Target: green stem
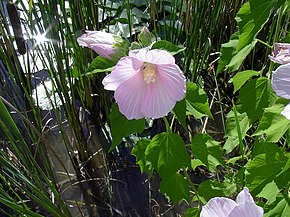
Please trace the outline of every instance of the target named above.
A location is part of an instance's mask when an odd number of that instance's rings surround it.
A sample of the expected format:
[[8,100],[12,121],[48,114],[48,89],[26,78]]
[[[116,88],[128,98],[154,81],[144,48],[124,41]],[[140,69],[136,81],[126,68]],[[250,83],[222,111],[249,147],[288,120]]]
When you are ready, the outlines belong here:
[[168,132],[172,132],[171,128],[168,121],[166,117],[163,117],[164,122],[166,126],[166,131]]

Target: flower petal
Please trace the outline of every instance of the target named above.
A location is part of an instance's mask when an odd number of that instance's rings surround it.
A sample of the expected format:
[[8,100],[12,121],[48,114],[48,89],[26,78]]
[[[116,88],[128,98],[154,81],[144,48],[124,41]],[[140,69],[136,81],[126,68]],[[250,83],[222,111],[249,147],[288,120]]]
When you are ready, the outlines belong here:
[[283,65],[282,65],[277,68],[276,71],[273,71],[272,78],[272,85],[273,89],[276,93],[279,96],[288,99],[290,99],[290,63],[287,64]]
[[142,103],[141,106],[141,111],[144,115],[145,117],[152,118],[157,119],[155,118],[160,118],[167,115],[173,108],[176,102],[176,101],[172,100],[168,94],[161,81],[158,77],[158,75],[156,75],[156,81],[147,85],[147,89]]
[[118,104],[120,112],[126,116],[128,120],[133,119],[139,119],[144,117],[140,109],[143,98],[146,91],[146,84],[144,81],[143,74],[141,73],[136,73],[130,78],[124,82],[120,84],[118,88],[116,89],[115,94],[114,96]]
[[162,83],[168,94],[172,100],[178,101],[182,100],[186,91],[186,81],[185,77],[179,67],[175,64],[167,64],[163,65],[157,65],[157,67],[158,73]]
[[238,195],[236,200],[237,204],[243,204],[247,202],[249,202],[254,203],[254,201],[250,193],[249,194],[249,189],[246,187],[244,187],[244,188]]
[[284,109],[281,113],[282,115],[286,117],[286,118],[290,120],[290,103],[287,105],[286,106]]
[[146,62],[156,64],[170,64],[175,63],[175,59],[169,52],[162,50],[157,49],[153,50],[149,50],[148,48],[143,48],[139,50],[133,50],[129,52],[129,56],[137,59],[143,62]]
[[248,202],[246,200],[245,204],[241,204],[233,208],[233,209],[228,216],[229,217],[263,217],[263,213],[264,213],[263,209],[255,204],[256,203]]
[[110,55],[115,53],[116,52],[114,48],[113,49],[112,45],[102,44],[92,44],[90,48],[92,49],[101,56],[102,56],[108,59],[111,59]]
[[200,217],[228,217],[229,214],[233,208],[237,205],[233,200],[227,198],[215,197],[217,198],[212,198],[206,205],[202,207],[202,211],[201,212]]
[[111,90],[115,91],[120,85],[135,74],[138,73],[143,64],[143,63],[137,60],[130,57],[122,57],[118,62],[116,66],[112,72],[104,78],[102,82],[106,90]]

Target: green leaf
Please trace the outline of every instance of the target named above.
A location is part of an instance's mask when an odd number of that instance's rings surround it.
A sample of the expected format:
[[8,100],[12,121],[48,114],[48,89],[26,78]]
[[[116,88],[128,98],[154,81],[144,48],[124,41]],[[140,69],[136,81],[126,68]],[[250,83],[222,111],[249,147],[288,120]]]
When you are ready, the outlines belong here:
[[182,100],[177,102],[173,110],[174,113],[177,117],[179,121],[185,130],[186,128],[187,130],[186,123],[186,103],[185,99]]
[[122,138],[129,135],[133,133],[141,133],[145,128],[145,121],[144,119],[136,120],[128,120],[124,115],[120,113],[118,106],[115,102],[112,107],[111,113],[110,116],[111,129],[112,139],[113,139],[112,144],[110,148],[110,151],[114,150],[119,144],[121,142]]
[[289,128],[290,126],[290,120],[286,119],[281,113],[284,108],[284,105],[275,105],[273,106],[265,109],[262,117],[259,123],[258,129],[256,131],[253,135],[253,136],[262,135],[266,135],[266,141],[269,142],[278,142],[278,141],[285,133]]
[[[236,123],[234,112],[233,110],[227,114],[226,125],[226,129],[225,138],[227,138],[225,143],[223,147],[223,149],[225,149],[227,154],[229,153],[235,148],[239,145],[238,129]],[[240,127],[240,129],[242,137],[243,138],[245,137],[246,133],[250,128],[250,125],[248,117],[246,113],[241,113],[237,112],[237,117]]]
[[212,118],[212,115],[209,106],[208,102],[208,98],[205,92],[194,83],[187,83],[186,102],[186,107],[190,114],[199,119],[205,116],[210,116],[208,117]]
[[203,200],[204,203],[214,197],[227,197],[236,192],[236,184],[232,182],[233,183],[225,182],[219,182],[212,180],[208,180],[201,183],[198,188],[198,192],[199,198]]
[[191,167],[194,171],[198,166],[206,166],[201,160],[197,159],[192,159],[191,162]]
[[262,197],[266,199],[267,199],[267,204],[270,204],[275,201],[277,196],[280,191],[277,186],[275,182],[273,181],[269,183],[263,188],[263,190],[256,196],[258,197]]
[[205,134],[197,134],[192,140],[191,147],[195,158],[199,159],[202,163],[206,165],[206,166],[211,172],[215,172],[218,165],[226,166],[222,158],[222,149],[219,143],[219,142],[214,141],[211,137]]
[[199,217],[200,215],[200,209],[197,207],[193,207],[195,208],[191,208],[187,209],[185,216],[186,217]]
[[177,172],[175,173],[169,177],[165,178],[167,179],[162,179],[162,180],[160,184],[160,191],[165,194],[169,197],[171,201],[175,203],[185,199],[188,203],[190,199],[189,194],[189,187],[187,182],[183,176]]
[[258,155],[260,154],[271,153],[276,154],[274,153],[281,152],[282,154],[282,149],[277,146],[277,144],[273,143],[263,142],[258,143],[254,144],[254,147],[252,153],[252,158],[253,158]]
[[238,37],[238,33],[235,33],[231,38],[229,42],[224,44],[222,44],[220,58],[218,64],[217,75],[221,72],[225,70],[227,70],[230,72],[238,70],[244,60],[255,46],[257,42],[257,40],[253,40],[252,43],[246,46],[238,52],[237,51],[238,41],[239,43]]
[[246,165],[246,169],[245,174],[246,185],[254,196],[261,192],[265,186],[273,181],[277,184],[278,188],[281,188],[286,185],[289,180],[290,174],[290,166],[289,161],[290,163],[289,157],[287,157],[283,154],[279,152],[275,153],[271,153],[261,154],[257,156],[251,161]]
[[91,75],[96,73],[112,71],[116,64],[116,62],[112,61],[101,56],[98,56],[93,60],[86,71],[83,75],[84,76]]
[[146,159],[145,152],[146,149],[150,142],[150,140],[148,139],[141,139],[143,140],[139,140],[135,146],[134,146],[132,150],[132,154],[136,156],[136,162],[139,166],[141,171],[141,173],[147,172],[150,176],[151,175],[153,170],[151,162],[150,162]]
[[240,113],[246,112],[250,121],[250,123],[252,123],[258,119],[261,118],[264,109],[274,104],[275,101],[277,97],[272,90],[270,80],[264,77],[260,77],[260,78],[249,81],[246,85],[241,88],[240,93],[238,97],[238,103],[242,105],[241,106],[239,110]]
[[275,3],[276,3],[276,0],[252,0],[250,1],[245,3],[240,9],[237,14],[236,18],[235,18],[238,24],[239,32],[240,32],[239,37],[239,41],[237,49],[239,51],[243,49],[246,46],[252,43],[252,42],[268,20]]
[[185,50],[186,49],[185,47],[176,45],[168,41],[163,40],[159,40],[161,41],[158,41],[153,44],[151,49],[158,49],[165,50],[172,54],[172,55],[176,55],[176,54]]
[[265,213],[264,217],[288,217],[290,212],[290,200],[288,195],[281,198],[280,198],[273,203],[270,205],[272,205],[270,209],[269,208],[269,212]]
[[242,71],[237,73],[233,78],[234,89],[234,93],[240,89],[251,77],[255,76],[259,76],[260,74],[261,73],[253,70],[245,70],[247,71]]
[[145,152],[146,158],[148,160],[152,163],[153,167],[158,171],[161,176],[171,175],[178,171],[181,167],[190,165],[190,158],[188,154],[184,143],[182,139],[179,135],[169,132],[163,132],[165,133],[158,134],[152,139]]

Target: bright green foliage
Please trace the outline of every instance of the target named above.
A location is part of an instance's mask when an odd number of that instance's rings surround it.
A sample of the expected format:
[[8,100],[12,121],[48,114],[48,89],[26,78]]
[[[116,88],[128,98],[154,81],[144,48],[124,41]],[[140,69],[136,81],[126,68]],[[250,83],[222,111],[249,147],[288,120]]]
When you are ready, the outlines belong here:
[[174,113],[177,117],[179,121],[184,128],[185,130],[186,128],[186,100],[184,99],[180,101],[176,103],[176,104],[173,110]]
[[203,200],[203,201],[207,201],[214,197],[225,197],[229,196],[235,192],[237,191],[235,183],[223,182],[219,182],[212,180],[208,180],[201,183],[198,188],[198,192],[199,198]]
[[[260,31],[268,20],[271,12],[273,8],[277,1],[275,0],[252,0],[248,2],[247,2],[242,6],[237,15],[236,18],[235,18],[238,24],[240,34],[239,35],[239,41],[237,49],[237,51],[241,51],[244,47],[252,43]],[[281,5],[280,2],[279,5]]]
[[189,113],[194,116],[194,117],[199,119],[205,116],[210,116],[208,117],[212,118],[212,115],[209,107],[208,100],[206,93],[194,83],[187,83],[186,102],[186,107]]
[[266,136],[266,141],[269,142],[278,142],[278,141],[285,133],[289,128],[290,124],[290,120],[286,119],[281,113],[284,108],[284,105],[275,105],[273,106],[265,109],[262,117],[259,123],[258,129],[256,131],[253,135],[261,135],[265,134]]
[[251,161],[246,165],[246,170],[245,174],[246,185],[250,190],[253,195],[257,195],[262,191],[265,186],[274,181],[276,185],[277,185],[279,189],[286,185],[289,180],[290,174],[290,164],[289,153],[288,156],[280,152],[275,153],[271,152],[272,153],[261,154],[257,156]]
[[87,75],[91,75],[97,73],[104,72],[108,72],[112,70],[116,64],[116,62],[114,62],[101,56],[99,56],[95,58],[90,64],[84,75],[87,76]]
[[188,154],[184,143],[182,139],[179,135],[169,132],[158,134],[151,140],[145,152],[146,159],[151,162],[154,168],[158,171],[161,176],[166,177],[171,175],[178,171],[181,168],[185,166],[186,167],[190,166],[190,159]]
[[167,179],[162,179],[162,180],[160,184],[160,190],[161,192],[166,194],[170,199],[172,201],[175,203],[184,199],[189,202],[190,201],[189,192],[189,187],[187,182],[183,176],[179,173],[177,172],[172,175],[168,177],[165,178]]
[[222,149],[219,143],[219,142],[214,141],[211,137],[206,134],[197,134],[192,140],[191,147],[195,158],[199,159],[202,163],[206,165],[206,166],[211,172],[215,172],[216,171],[216,167],[219,165],[225,166],[225,164],[222,158]]
[[226,129],[225,138],[227,138],[223,148],[224,149],[226,150],[226,153],[229,153],[235,148],[239,145],[239,140],[238,129],[243,139],[245,136],[247,131],[249,130],[250,126],[249,120],[247,115],[245,112],[243,113],[236,112],[239,125],[239,129],[238,128],[236,122],[237,121],[234,114],[234,111],[232,110],[227,114],[226,125]]
[[262,197],[266,199],[267,199],[267,204],[270,204],[275,201],[277,196],[280,191],[275,182],[273,181],[269,183],[263,188],[263,190],[256,196],[258,197]]
[[277,97],[276,96],[273,92],[272,89],[270,81],[266,78],[264,77],[260,77],[260,78],[249,81],[246,85],[241,88],[240,93],[238,98],[238,102],[241,106],[239,110],[240,113],[246,112],[250,121],[250,123],[252,123],[262,116],[264,109],[274,104],[275,101]]
[[185,50],[186,49],[185,47],[176,45],[170,42],[163,40],[159,40],[161,41],[158,41],[153,44],[151,49],[160,49],[165,50],[172,54],[172,55],[176,55],[176,54]]
[[123,137],[127,136],[133,133],[140,133],[144,130],[145,126],[145,121],[144,119],[134,120],[129,120],[122,114],[119,111],[117,104],[113,104],[112,109],[110,116],[111,130],[112,138],[113,140],[110,149],[111,150],[115,149],[119,144]]
[[230,72],[238,70],[244,60],[255,46],[257,41],[258,40],[253,40],[253,41],[238,52],[237,49],[239,41],[238,38],[238,32],[233,35],[232,36],[229,42],[222,45],[221,49],[220,60],[219,59],[217,73],[218,74],[224,70],[228,70]]
[[196,207],[195,208],[191,208],[187,209],[187,213],[186,211],[185,217],[199,217],[200,211],[200,209]]
[[252,70],[245,70],[247,71],[242,71],[237,73],[233,78],[234,89],[234,93],[240,89],[251,77],[260,75],[260,72],[259,72]]
[[147,161],[145,155],[145,151],[150,142],[150,140],[148,139],[142,139],[144,140],[139,140],[132,150],[132,154],[136,156],[136,162],[139,166],[142,173],[146,172],[151,175],[153,170],[151,162]]
[[269,212],[267,213],[265,213],[264,217],[288,217],[290,212],[290,202],[289,195],[281,195],[283,196],[279,196],[273,205],[269,207]]

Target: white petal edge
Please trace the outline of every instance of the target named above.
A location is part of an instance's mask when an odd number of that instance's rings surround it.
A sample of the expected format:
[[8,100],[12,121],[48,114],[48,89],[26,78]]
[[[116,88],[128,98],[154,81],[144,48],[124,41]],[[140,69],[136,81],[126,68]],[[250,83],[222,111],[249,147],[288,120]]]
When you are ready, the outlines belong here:
[[216,198],[212,198],[206,205],[202,207],[202,211],[201,212],[200,217],[228,217],[228,216],[232,209],[233,210],[235,206],[237,206],[236,202],[235,202],[232,200],[227,198],[217,197]]
[[286,117],[286,118],[290,120],[290,103],[288,104],[287,104],[283,111],[281,113],[282,115]]
[[175,63],[175,59],[169,52],[162,50],[157,49],[151,50],[150,50],[147,48],[143,48],[138,50],[133,50],[129,52],[129,56],[137,59],[141,61],[156,64],[170,64]]
[[256,203],[246,202],[245,204],[241,204],[237,206],[232,210],[228,216],[229,217],[263,217],[263,213],[264,213],[263,209],[255,204]]

